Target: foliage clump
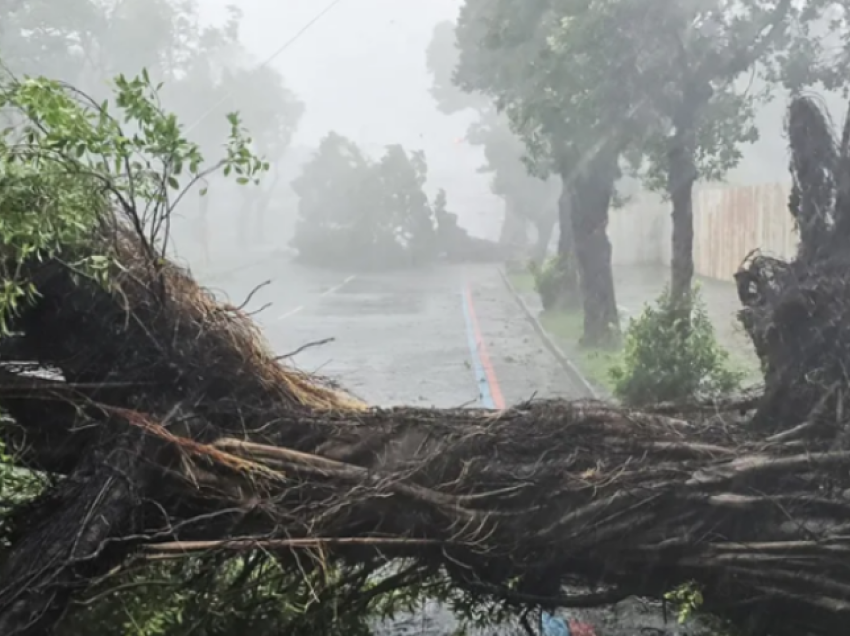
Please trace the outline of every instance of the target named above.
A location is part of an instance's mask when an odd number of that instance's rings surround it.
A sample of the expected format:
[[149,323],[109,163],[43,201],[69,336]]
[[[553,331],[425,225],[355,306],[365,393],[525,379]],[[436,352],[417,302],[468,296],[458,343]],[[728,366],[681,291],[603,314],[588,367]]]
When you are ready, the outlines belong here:
[[[220,161],[206,164],[199,145],[187,139],[177,117],[160,106],[160,85],[155,85],[146,70],[134,78],[119,76],[112,82],[113,98],[98,102],[76,87],[45,77],[17,78],[8,73],[0,81],[0,112],[7,125],[0,132],[0,279],[0,341],[15,341],[16,325],[41,297],[44,281],[52,280],[46,271],[69,270],[76,280],[94,279],[98,284],[118,289],[117,279],[133,264],[119,260],[122,239],[132,236],[141,251],[137,258],[156,269],[166,269],[170,222],[176,208],[189,190],[219,170],[241,184],[256,182],[269,165],[251,152],[252,143],[235,112],[226,117],[231,130]],[[141,567],[105,578],[103,588],[86,601],[84,610],[59,633],[63,636],[90,633],[94,624],[102,635],[142,634],[149,636],[180,633],[200,616],[208,614],[215,594],[232,610],[218,613],[217,620],[234,622],[234,597],[223,576],[214,590],[203,589],[198,560],[187,559],[178,565]],[[21,531],[19,514],[50,485],[62,480],[55,474],[24,468],[0,436],[0,565],[6,565],[10,540]],[[243,624],[258,633],[279,633],[252,629],[266,618],[255,606],[253,623],[242,614]],[[117,581],[135,590],[118,601],[109,586]],[[293,612],[277,597],[277,613],[282,616]],[[0,419],[0,435],[5,436],[15,427]],[[207,579],[220,572],[209,566]]]
[[626,332],[622,362],[611,369],[615,396],[625,404],[634,405],[695,399],[709,399],[721,397],[739,389],[745,375],[730,365],[728,352],[719,344],[698,288],[694,286],[684,303],[673,299],[668,289],[664,290],[654,304],[646,305],[642,314],[632,319]]
[[90,250],[99,230],[115,222],[125,225],[140,237],[147,256],[163,258],[168,247],[168,230],[174,209],[189,189],[218,169],[235,174],[239,183],[254,181],[269,166],[254,155],[237,114],[228,114],[231,130],[224,158],[210,168],[204,167],[200,147],[184,138],[176,116],[159,107],[158,90],[146,70],[137,78],[116,77],[114,100],[97,101],[64,83],[42,77],[19,79],[7,77],[0,84],[0,110],[12,124],[0,132],[0,245],[6,260],[2,266],[3,287],[0,298],[0,331],[5,331],[7,319],[38,292],[20,266],[31,258],[59,258],[79,273],[97,277],[105,283],[111,247],[106,245]]
[[571,268],[571,260],[568,256],[556,255],[549,258],[541,265],[533,259],[528,263],[528,268],[533,277],[535,290],[539,294],[544,310],[556,310],[577,307],[581,302],[574,285],[575,273]]
[[332,131],[321,142],[313,158],[305,165],[301,176],[291,184],[299,199],[299,216],[292,244],[303,262],[320,266],[377,269],[418,265],[434,259],[437,243],[437,232],[434,214],[424,188],[427,177],[427,164],[422,151],[409,152],[399,145],[388,146],[383,156],[377,161],[370,158],[352,141]]

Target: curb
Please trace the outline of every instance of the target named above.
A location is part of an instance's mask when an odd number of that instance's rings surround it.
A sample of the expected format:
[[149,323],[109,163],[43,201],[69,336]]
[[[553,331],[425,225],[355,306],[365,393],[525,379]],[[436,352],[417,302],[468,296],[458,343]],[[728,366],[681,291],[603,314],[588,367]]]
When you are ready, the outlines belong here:
[[519,306],[547,349],[551,352],[567,373],[579,386],[583,386],[592,398],[597,400],[602,399],[598,391],[587,379],[546,331],[540,322],[511,283],[503,269],[499,268],[498,270],[504,284]]

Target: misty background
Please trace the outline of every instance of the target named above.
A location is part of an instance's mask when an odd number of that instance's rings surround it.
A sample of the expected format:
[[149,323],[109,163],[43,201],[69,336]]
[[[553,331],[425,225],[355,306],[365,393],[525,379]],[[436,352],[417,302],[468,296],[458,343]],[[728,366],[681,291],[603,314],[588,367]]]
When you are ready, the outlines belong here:
[[[440,187],[447,191],[449,207],[472,234],[493,239],[498,238],[503,205],[489,190],[489,176],[475,172],[484,160],[482,150],[464,141],[469,124],[476,118],[472,112],[449,117],[439,112],[429,92],[432,81],[426,67],[425,53],[436,23],[455,18],[461,4],[458,0],[414,0],[406,3],[393,0],[342,0],[269,64],[282,74],[289,88],[305,103],[305,111],[284,163],[286,172],[294,177],[324,135],[333,130],[351,139],[370,155],[377,157],[386,145],[398,143],[411,150],[422,149],[427,156],[429,172],[427,191],[432,197]],[[312,0],[248,0],[239,4],[243,12],[242,40],[259,64],[270,56],[331,3]],[[280,194],[281,211],[288,219],[267,221],[281,233],[269,238],[277,247],[286,244],[298,203],[286,187]],[[199,0],[200,14],[210,24],[226,21],[228,0]],[[239,107],[236,95],[229,107]]]
[[[293,234],[298,201],[288,184],[300,174],[301,166],[313,155],[320,139],[332,130],[349,138],[375,159],[388,144],[400,144],[409,150],[424,150],[428,165],[427,194],[432,198],[439,189],[446,190],[449,210],[458,215],[459,224],[475,236],[497,240],[504,215],[505,202],[491,192],[491,175],[478,171],[485,162],[483,148],[464,139],[477,114],[471,110],[449,115],[440,112],[430,92],[434,81],[426,66],[426,51],[438,22],[454,21],[463,2],[457,0],[341,0],[320,3],[313,0],[245,0],[237,4],[241,15],[239,41],[246,53],[209,61],[210,65],[256,69],[265,63],[282,75],[284,85],[304,107],[290,143],[277,161],[277,171],[260,227],[245,230],[244,197],[229,185],[213,186],[207,203],[189,196],[177,211],[173,234],[179,256],[199,271],[209,268],[225,268],[249,256],[287,247]],[[725,178],[733,186],[787,181],[787,154],[783,126],[787,97],[780,88],[774,87],[774,100],[761,108],[756,117],[759,139],[754,145],[742,145],[743,160]],[[199,123],[183,112],[205,113],[205,120],[221,120],[228,111],[249,108],[246,97],[235,92],[221,102],[183,94],[182,99],[196,99],[198,103],[177,107],[184,125],[191,127]],[[197,14],[202,26],[223,26],[231,15],[232,0],[196,0]],[[132,36],[138,40],[157,37],[156,16],[146,16]],[[824,95],[831,112],[839,118],[845,107],[841,95]],[[739,81],[740,90],[760,90],[758,83],[745,77]],[[275,108],[273,97],[250,96],[265,108]],[[198,224],[203,205],[208,220],[202,233]],[[635,181],[620,186],[628,194],[634,194]],[[124,71],[133,74],[141,70],[135,66]]]
[[[484,162],[483,150],[465,141],[467,128],[476,116],[469,111],[448,116],[440,112],[429,92],[433,81],[426,67],[425,52],[438,22],[456,19],[461,0],[342,0],[270,63],[307,107],[284,163],[294,177],[321,137],[332,129],[352,139],[371,155],[378,155],[384,146],[393,143],[425,151],[429,168],[428,194],[444,187],[452,211],[458,214],[460,223],[472,234],[494,240],[498,238],[505,204],[489,190],[490,176],[476,171]],[[742,146],[743,160],[729,172],[724,182],[734,186],[787,181],[787,146],[783,127],[788,95],[777,86],[774,100],[760,108],[755,122],[760,134],[758,142]],[[241,40],[258,61],[265,60],[329,4],[306,0],[246,0],[239,5],[244,14]],[[214,24],[226,19],[229,0],[199,0],[202,18]],[[846,106],[842,95],[821,93],[834,117],[840,118]],[[741,90],[760,90],[758,80],[741,79]],[[295,214],[294,201],[285,191],[287,216]],[[286,233],[287,222],[279,228]]]

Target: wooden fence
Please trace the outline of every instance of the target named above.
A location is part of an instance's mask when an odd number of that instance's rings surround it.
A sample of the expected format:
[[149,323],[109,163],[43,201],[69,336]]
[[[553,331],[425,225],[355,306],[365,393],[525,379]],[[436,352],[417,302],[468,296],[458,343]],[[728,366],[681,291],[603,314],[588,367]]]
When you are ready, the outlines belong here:
[[[748,254],[757,249],[765,253],[786,258],[793,256],[798,240],[793,221],[787,206],[790,188],[787,184],[763,184],[752,186],[704,186],[696,190],[694,197],[694,252],[695,270],[698,275],[721,280],[730,280]],[[615,265],[670,264],[670,205],[651,195],[645,195],[623,208],[612,212],[609,229]]]

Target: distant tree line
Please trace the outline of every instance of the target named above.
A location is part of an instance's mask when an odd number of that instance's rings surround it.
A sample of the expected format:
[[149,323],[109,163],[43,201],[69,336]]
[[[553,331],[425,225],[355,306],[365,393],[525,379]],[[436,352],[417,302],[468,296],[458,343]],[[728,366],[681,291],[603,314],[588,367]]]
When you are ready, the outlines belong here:
[[339,268],[372,269],[394,269],[427,265],[438,259],[461,260],[500,259],[503,253],[492,243],[471,237],[458,225],[457,216],[448,210],[445,191],[440,189],[432,202],[424,190],[429,171],[423,151],[409,151],[398,145],[389,145],[379,159],[370,158],[351,140],[334,131],[323,138],[313,157],[303,167],[302,174],[291,184],[299,200],[298,217],[292,245],[297,251],[299,260],[310,265]]

